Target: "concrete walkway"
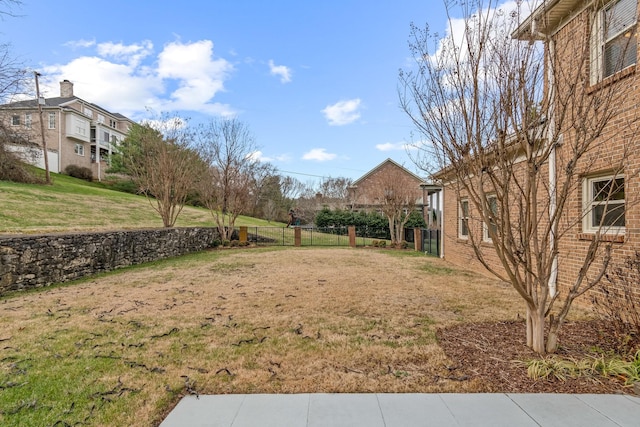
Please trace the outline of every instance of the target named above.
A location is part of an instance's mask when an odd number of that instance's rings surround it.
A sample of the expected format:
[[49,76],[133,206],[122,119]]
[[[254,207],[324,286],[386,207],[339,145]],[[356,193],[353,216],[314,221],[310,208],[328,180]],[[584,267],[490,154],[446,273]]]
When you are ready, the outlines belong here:
[[539,426],[574,426],[578,427],[615,426],[640,427],[640,398],[622,395],[518,394],[277,394],[273,395],[257,394],[253,395],[209,395],[184,397],[161,425],[161,427],[189,427],[212,426],[231,427],[260,426],[294,427],[298,426],[355,427],[467,426],[506,426],[510,427]]

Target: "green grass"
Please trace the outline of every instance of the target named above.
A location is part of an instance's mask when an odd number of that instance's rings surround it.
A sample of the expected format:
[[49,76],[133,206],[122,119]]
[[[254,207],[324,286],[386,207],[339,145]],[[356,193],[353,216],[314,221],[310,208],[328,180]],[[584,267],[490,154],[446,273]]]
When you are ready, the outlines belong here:
[[[161,218],[146,197],[111,190],[98,183],[91,183],[61,174],[51,174],[53,185],[23,184],[0,181],[0,204],[3,208],[0,214],[0,233],[39,233],[69,231],[84,231],[114,229],[158,228],[163,226]],[[185,206],[176,223],[176,227],[199,226],[215,226],[210,212],[207,209]],[[236,225],[259,226],[279,225],[268,221],[242,216],[237,219]]]

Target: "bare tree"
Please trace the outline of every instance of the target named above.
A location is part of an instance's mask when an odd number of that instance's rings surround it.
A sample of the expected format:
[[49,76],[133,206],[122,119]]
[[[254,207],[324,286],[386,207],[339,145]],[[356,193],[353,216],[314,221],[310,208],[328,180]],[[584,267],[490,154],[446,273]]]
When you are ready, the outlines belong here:
[[204,164],[195,149],[191,147],[192,142],[192,134],[183,118],[165,116],[160,120],[152,123],[134,124],[127,137],[121,145],[121,154],[124,167],[131,175],[142,193],[147,197],[154,208],[161,216],[164,227],[173,227],[188,198],[194,191],[195,183],[204,171]]
[[[585,214],[568,203],[581,185],[583,176],[604,159],[614,176],[622,169],[624,153],[612,153],[605,150],[613,137],[624,138],[624,131],[615,135],[602,132],[612,119],[624,92],[616,84],[604,85],[597,91],[589,91],[589,39],[595,12],[591,5],[575,18],[571,27],[556,35],[543,37],[544,47],[530,36],[527,40],[513,40],[512,35],[522,19],[520,10],[499,11],[494,0],[457,3],[461,10],[453,12],[454,3],[447,3],[449,26],[447,38],[435,37],[426,29],[412,28],[411,50],[416,62],[414,69],[400,72],[400,97],[402,107],[424,138],[420,153],[412,160],[425,171],[435,161],[441,170],[438,176],[455,192],[464,212],[462,220],[475,256],[493,274],[512,285],[524,301],[527,311],[527,344],[538,353],[553,352],[557,349],[557,336],[574,300],[592,288],[603,277],[610,260],[611,242],[603,238],[605,223],[601,222],[585,252],[576,276],[567,286],[555,288],[560,242],[575,238],[576,229]],[[614,178],[603,190],[602,200],[610,200],[621,191]],[[491,262],[484,247],[490,241],[499,263]],[[554,43],[561,43],[563,51],[553,50]],[[606,215],[615,212],[605,207]],[[454,21],[453,14],[464,18]],[[628,139],[634,133],[625,131]]]
[[421,191],[416,182],[406,175],[397,173],[397,171],[392,169],[385,169],[373,176],[370,195],[373,199],[375,205],[380,207],[380,209],[388,221],[392,244],[400,244],[404,239],[404,228],[409,218],[410,213],[415,209],[417,200],[421,195]]
[[[0,42],[0,103],[9,101],[12,96],[23,91],[29,80],[30,75],[27,70],[24,64],[11,54],[11,47],[9,43],[4,43]],[[16,17],[17,15],[13,12],[13,8],[22,5],[22,0],[0,0],[0,22],[6,17]],[[0,28],[0,36],[3,35]]]
[[12,9],[17,6],[21,6],[22,2],[21,0],[0,0],[0,21],[5,17],[14,17],[16,16]]
[[208,172],[205,179],[200,181],[198,192],[202,202],[211,212],[223,240],[229,240],[233,232],[236,218],[251,209],[255,196],[257,178],[261,169],[260,161],[254,156],[257,148],[254,138],[249,129],[245,124],[237,119],[232,119],[216,119],[201,127],[198,133],[199,143],[199,151],[208,166]]
[[[22,182],[41,182],[26,169],[20,157],[8,147],[13,146],[19,146],[30,155],[36,155],[38,151],[37,145],[30,141],[26,134],[21,134],[13,127],[4,122],[0,122],[0,179]],[[30,76],[25,65],[12,54],[10,44],[0,42],[0,103],[9,102],[13,96],[19,93],[24,93],[30,82]],[[7,17],[16,17],[13,8],[21,5],[21,0],[0,0],[0,22]],[[0,37],[2,33],[0,28]]]

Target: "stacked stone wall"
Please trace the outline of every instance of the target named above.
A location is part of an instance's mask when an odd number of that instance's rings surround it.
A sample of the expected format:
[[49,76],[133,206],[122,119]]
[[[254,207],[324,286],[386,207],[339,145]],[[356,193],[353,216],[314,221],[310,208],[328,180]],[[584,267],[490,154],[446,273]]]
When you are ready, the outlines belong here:
[[0,295],[9,291],[22,290],[73,280],[101,272],[199,251],[217,246],[220,240],[217,228],[174,228],[63,234],[8,236],[0,237]]

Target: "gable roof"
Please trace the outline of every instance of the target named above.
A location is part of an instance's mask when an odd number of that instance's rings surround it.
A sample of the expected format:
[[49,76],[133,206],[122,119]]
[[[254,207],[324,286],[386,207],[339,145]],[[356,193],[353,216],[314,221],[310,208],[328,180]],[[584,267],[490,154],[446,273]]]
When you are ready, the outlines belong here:
[[[127,117],[119,113],[113,113],[93,103],[88,102],[83,99],[76,96],[70,97],[58,97],[44,98],[44,103],[43,108],[51,107],[64,108],[66,105],[75,101],[79,101],[97,110],[99,110],[119,119],[134,122]],[[0,109],[28,109],[37,108],[38,104],[36,99],[30,99],[28,100],[18,101],[0,105]]]
[[390,158],[388,158],[361,177],[354,181],[350,187],[357,187],[358,184],[365,180],[388,163],[392,164],[403,171],[417,180],[421,182],[421,184],[426,184],[425,180],[402,166]]

